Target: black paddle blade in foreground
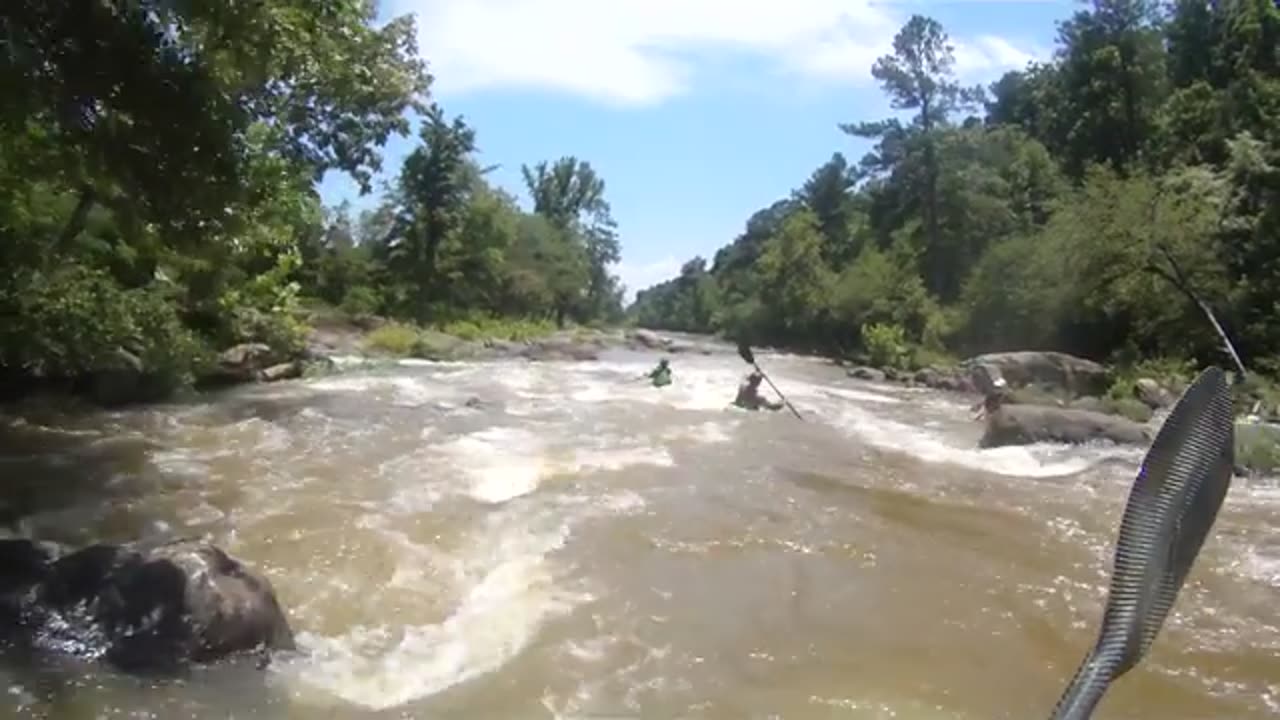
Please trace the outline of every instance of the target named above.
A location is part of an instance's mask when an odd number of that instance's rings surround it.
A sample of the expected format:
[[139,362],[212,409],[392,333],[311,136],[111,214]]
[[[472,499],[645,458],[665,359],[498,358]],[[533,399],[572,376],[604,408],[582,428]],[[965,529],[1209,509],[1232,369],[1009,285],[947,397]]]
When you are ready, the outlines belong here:
[[738,342],[737,349],[738,353],[746,363],[754,365],[755,363],[755,359],[752,351],[748,344],[744,342]]
[[1132,488],[1121,521],[1107,603],[1098,640],[1078,669],[1052,713],[1051,720],[1087,720],[1113,681],[1135,666],[1146,654],[1165,621],[1224,500],[1231,479],[1234,457],[1234,421],[1231,397],[1223,370],[1210,366],[1186,389],[1151,445]]

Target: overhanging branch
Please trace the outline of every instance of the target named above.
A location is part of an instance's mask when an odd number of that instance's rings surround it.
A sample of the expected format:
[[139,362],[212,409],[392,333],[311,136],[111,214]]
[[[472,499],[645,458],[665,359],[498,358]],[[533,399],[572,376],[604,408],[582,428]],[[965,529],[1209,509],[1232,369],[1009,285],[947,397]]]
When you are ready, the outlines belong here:
[[1215,329],[1238,371],[1237,383],[1242,380],[1247,372],[1232,342],[1210,307],[1193,289],[1187,276],[1170,250],[1164,244],[1156,243],[1156,249],[1169,265],[1171,271],[1159,266],[1154,260],[1145,265],[1145,269],[1163,278],[1185,295],[1203,312]]

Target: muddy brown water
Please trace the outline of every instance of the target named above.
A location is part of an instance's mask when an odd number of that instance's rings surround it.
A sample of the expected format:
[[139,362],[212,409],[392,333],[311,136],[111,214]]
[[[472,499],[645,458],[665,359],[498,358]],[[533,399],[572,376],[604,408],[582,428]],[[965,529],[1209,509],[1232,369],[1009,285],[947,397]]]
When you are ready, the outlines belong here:
[[[727,409],[745,366],[727,347],[721,354],[673,357],[674,384],[658,390],[637,379],[658,356],[616,351],[593,363],[404,364],[349,368],[334,376],[236,390],[201,401],[74,418],[49,412],[8,428],[0,457],[7,509],[25,533],[76,543],[165,535],[205,536],[269,574],[298,634],[303,653],[278,659],[265,673],[237,664],[215,666],[176,680],[133,678],[60,657],[3,657],[1,715],[28,718],[1044,718],[1095,635],[1120,511],[1141,454],[1137,449],[1040,447],[979,450],[963,396],[852,381],[819,360],[761,353],[758,360],[806,418]],[[1121,679],[1101,705],[1096,718],[1259,718],[1280,716],[1280,543],[1274,531],[1280,494],[1273,480],[1236,481],[1212,536],[1148,662]]]

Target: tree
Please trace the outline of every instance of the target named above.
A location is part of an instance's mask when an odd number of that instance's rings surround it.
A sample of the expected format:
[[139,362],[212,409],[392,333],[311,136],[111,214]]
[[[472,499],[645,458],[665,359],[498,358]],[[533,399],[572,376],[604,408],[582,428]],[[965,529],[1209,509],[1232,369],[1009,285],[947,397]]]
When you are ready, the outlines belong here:
[[823,246],[824,260],[833,266],[846,264],[859,251],[857,234],[863,218],[856,212],[851,192],[856,183],[855,174],[842,154],[837,151],[827,163],[817,169],[795,194],[796,198],[802,202],[814,213],[824,240]]
[[580,239],[589,266],[584,313],[584,317],[598,317],[620,311],[616,281],[607,268],[620,259],[620,248],[610,207],[604,196],[605,184],[589,163],[570,156],[560,158],[549,166],[544,160],[533,167],[522,166],[522,174],[534,204],[534,212],[544,217],[563,233]]
[[1155,2],[1151,0],[1094,0],[1092,11],[1080,11],[1059,26],[1059,80],[1065,100],[1063,135],[1059,140],[1067,172],[1079,178],[1090,163],[1103,163],[1124,171],[1138,160],[1154,127],[1154,115],[1165,95],[1165,59]]
[[438,280],[438,257],[441,247],[461,226],[465,219],[471,188],[468,164],[475,147],[475,133],[460,116],[449,122],[438,105],[433,105],[426,114],[420,132],[422,144],[405,159],[397,187],[399,205],[393,226],[385,241],[385,255],[388,267],[406,290],[402,296],[410,303],[409,314],[421,323],[431,318],[433,301],[440,299]]
[[[889,96],[892,108],[916,111],[911,128],[905,130],[895,120],[841,125],[841,129],[850,134],[879,139],[878,151],[863,162],[864,166],[897,166],[915,154],[919,154],[919,186],[915,193],[919,199],[924,232],[923,246],[927,249],[941,245],[938,188],[940,172],[937,155],[936,131],[946,125],[952,113],[975,105],[982,97],[978,88],[963,88],[954,80],[954,51],[944,30],[936,20],[914,14],[893,39],[894,53],[878,58],[871,71]],[[951,284],[946,281],[947,268],[944,262],[932,260],[925,250],[926,276],[932,289],[943,289]]]

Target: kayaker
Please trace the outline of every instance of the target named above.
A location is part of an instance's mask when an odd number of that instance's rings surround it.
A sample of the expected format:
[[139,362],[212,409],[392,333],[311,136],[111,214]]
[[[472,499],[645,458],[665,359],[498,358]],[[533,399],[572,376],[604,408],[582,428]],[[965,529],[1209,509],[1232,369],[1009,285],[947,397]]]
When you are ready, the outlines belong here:
[[662,387],[668,385],[672,382],[672,375],[668,359],[662,358],[656,367],[645,376],[650,379],[653,387]]
[[758,372],[752,371],[739,386],[735,399],[733,404],[743,409],[756,410],[763,408],[776,411],[784,406],[781,402],[775,403],[767,400],[759,395],[759,386],[764,377]]

